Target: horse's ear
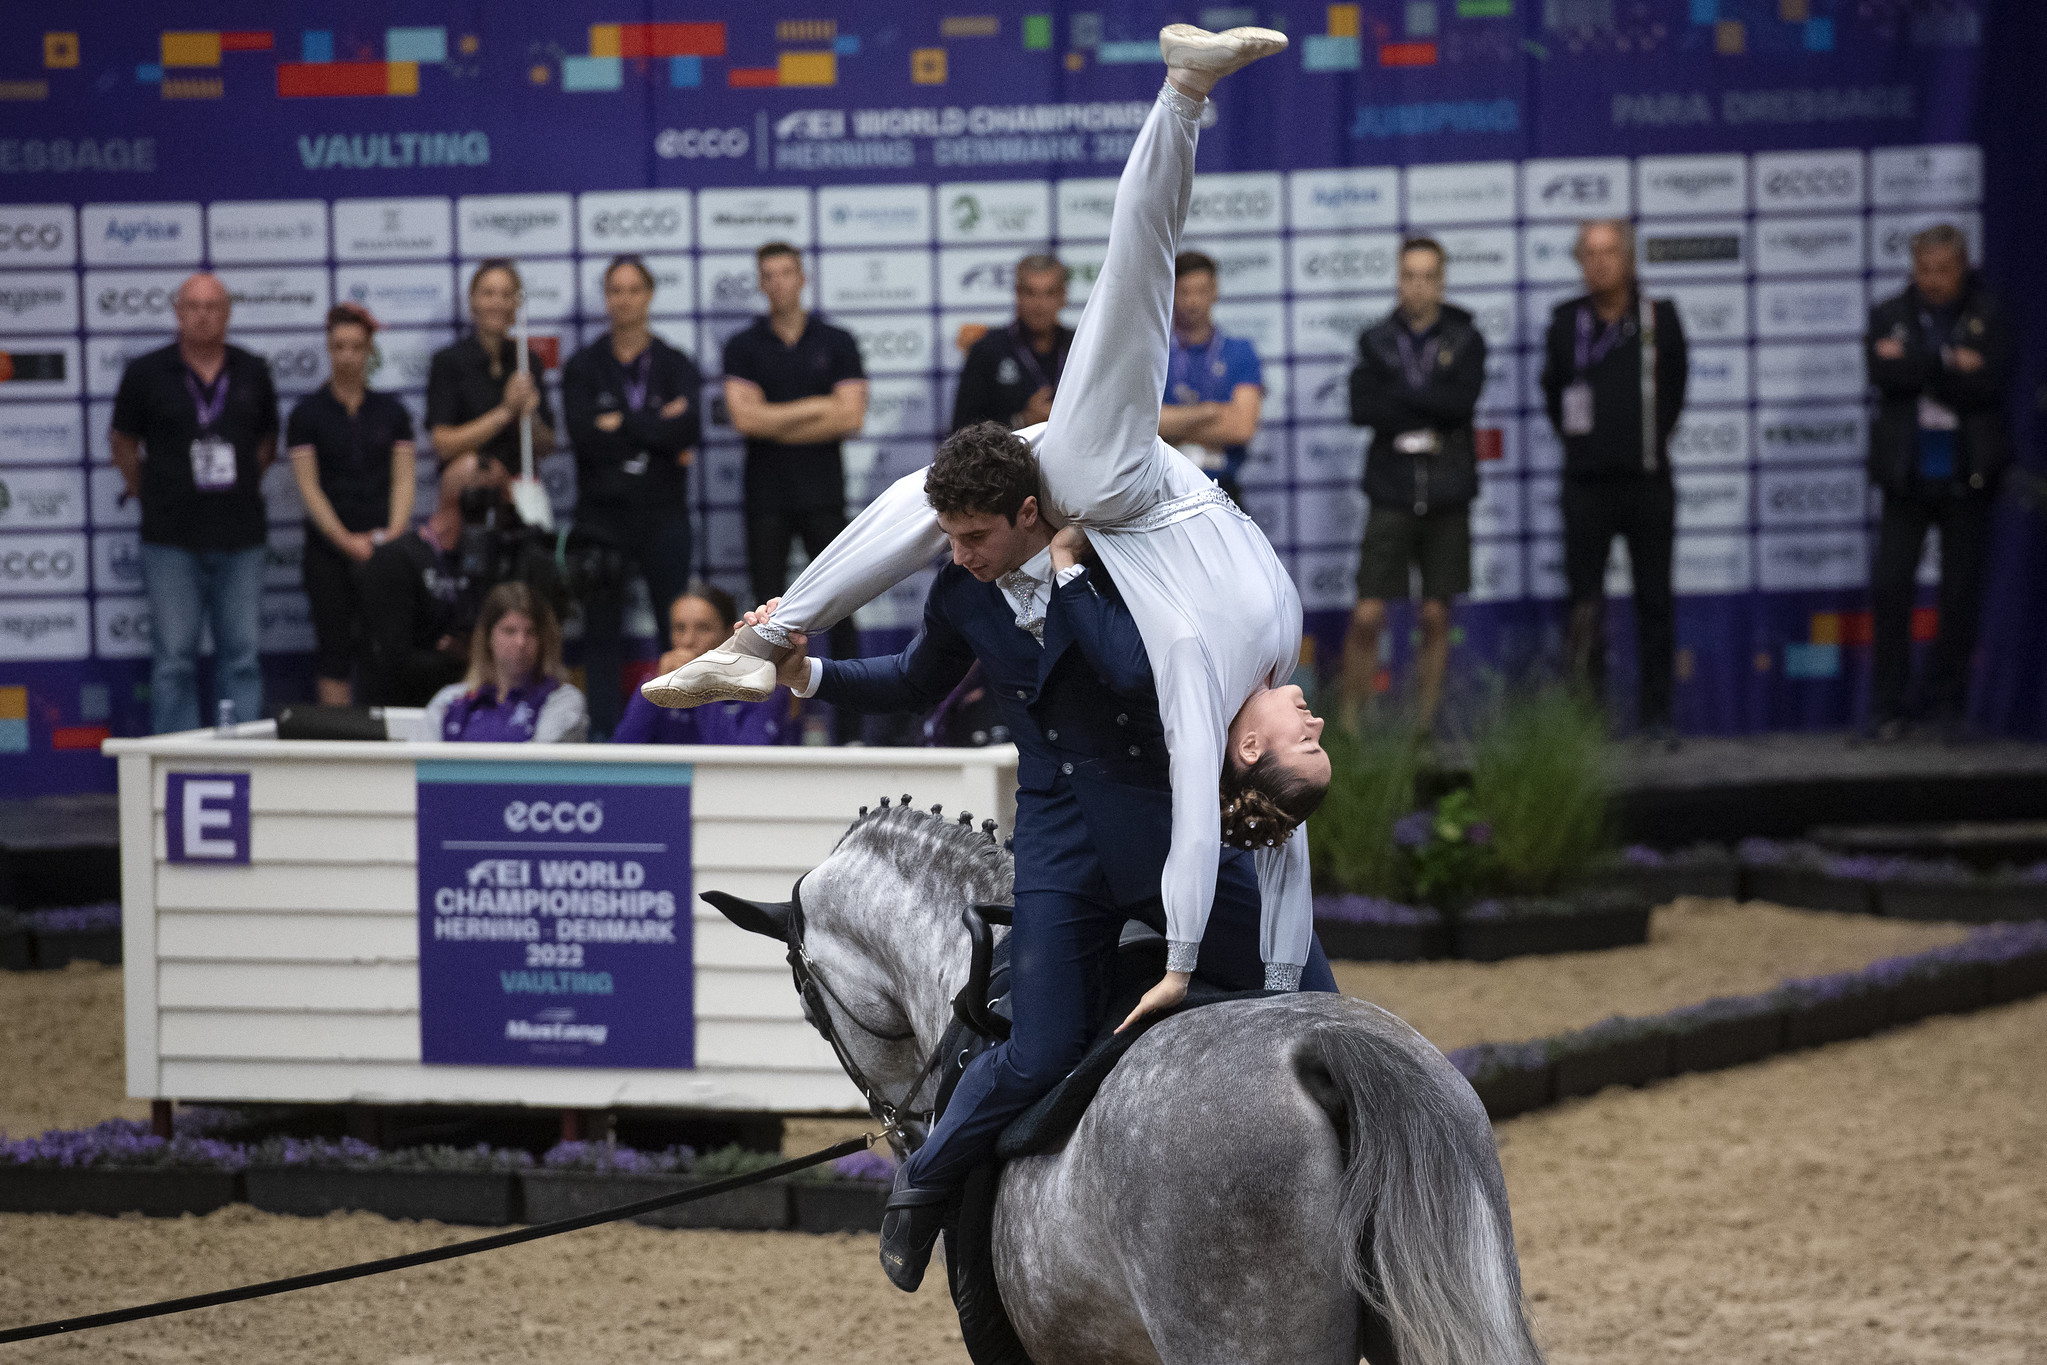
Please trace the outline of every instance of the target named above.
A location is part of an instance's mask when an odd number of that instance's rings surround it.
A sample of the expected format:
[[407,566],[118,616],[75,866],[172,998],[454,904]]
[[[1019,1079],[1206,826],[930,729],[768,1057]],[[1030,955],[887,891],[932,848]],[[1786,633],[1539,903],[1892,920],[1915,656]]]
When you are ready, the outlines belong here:
[[705,891],[700,898],[718,910],[740,929],[788,943],[794,916],[794,903],[759,903],[718,891]]

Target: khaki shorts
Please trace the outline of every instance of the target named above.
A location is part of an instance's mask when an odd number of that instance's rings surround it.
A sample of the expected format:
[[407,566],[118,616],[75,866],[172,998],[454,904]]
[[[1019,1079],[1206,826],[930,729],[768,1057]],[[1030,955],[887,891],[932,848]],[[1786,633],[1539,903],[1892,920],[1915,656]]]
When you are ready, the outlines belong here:
[[1357,582],[1360,599],[1405,600],[1410,597],[1410,566],[1420,566],[1422,600],[1446,601],[1470,591],[1472,546],[1468,505],[1445,508],[1419,515],[1406,508],[1372,506],[1364,531]]

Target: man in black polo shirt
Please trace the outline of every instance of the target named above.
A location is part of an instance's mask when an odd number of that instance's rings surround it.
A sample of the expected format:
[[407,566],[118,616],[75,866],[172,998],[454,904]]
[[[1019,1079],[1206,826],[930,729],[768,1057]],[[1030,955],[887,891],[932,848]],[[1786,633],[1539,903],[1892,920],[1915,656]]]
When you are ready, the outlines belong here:
[[1035,254],[1024,257],[1015,268],[1016,318],[1008,325],[985,333],[971,345],[962,370],[951,423],[953,433],[982,421],[992,421],[1014,430],[1048,420],[1053,399],[1074,334],[1057,321],[1067,296],[1068,270],[1052,255]]
[[237,720],[259,720],[264,702],[259,656],[260,596],[265,567],[266,514],[259,481],[275,455],[279,428],[277,395],[265,361],[225,341],[232,302],[223,284],[203,272],[186,279],[176,294],[177,342],[131,360],[122,377],[111,422],[111,451],[125,483],[125,495],[141,500],[142,566],[152,619],[151,709],[154,733],[190,730],[219,715],[215,707],[202,719],[197,686],[197,661],[202,628],[210,624],[215,647],[216,698],[232,702]]
[[648,318],[655,287],[651,273],[637,256],[613,259],[603,279],[611,330],[576,353],[563,370],[563,406],[579,472],[575,530],[618,551],[622,572],[584,594],[584,657],[591,740],[602,741],[617,727],[622,711],[623,617],[628,574],[637,573],[646,584],[655,622],[666,622],[672,601],[687,588],[693,559],[687,470],[701,441],[701,375],[689,356],[652,335]]
[[[799,252],[787,243],[770,242],[756,252],[760,287],[770,304],[770,313],[727,341],[723,354],[724,395],[733,426],[746,438],[744,496],[748,566],[754,599],[765,602],[782,594],[792,542],[800,535],[807,555],[814,558],[846,525],[841,441],[864,426],[868,389],[855,338],[802,309],[805,277]],[[857,634],[850,619],[833,628],[829,636],[833,657],[848,658],[858,654]]]

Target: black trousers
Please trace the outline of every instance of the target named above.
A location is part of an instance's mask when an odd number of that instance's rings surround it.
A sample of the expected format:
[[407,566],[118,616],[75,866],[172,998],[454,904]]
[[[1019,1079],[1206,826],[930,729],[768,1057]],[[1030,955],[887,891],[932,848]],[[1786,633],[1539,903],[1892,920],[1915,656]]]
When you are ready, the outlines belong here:
[[362,628],[358,565],[337,548],[310,522],[305,528],[302,556],[302,577],[315,638],[315,671],[317,678],[349,682],[355,665]]
[[591,591],[581,604],[584,627],[584,666],[591,739],[607,739],[622,718],[624,706],[621,685],[624,652],[623,629],[627,590],[635,575],[645,582],[654,618],[657,653],[669,648],[668,608],[688,587],[692,564],[693,537],[688,508],[680,507],[654,515],[634,516],[608,510],[586,515],[586,530],[622,551],[624,568],[616,582]]
[[[806,554],[814,559],[847,525],[842,502],[789,504],[768,496],[750,496],[745,509],[746,553],[754,603],[743,604],[748,608],[781,595],[787,585],[787,565],[791,547],[800,536]],[[832,627],[828,634],[831,656],[840,660],[859,656],[858,635],[851,617]]]
[[1618,535],[1627,545],[1633,582],[1638,656],[1638,725],[1665,726],[1671,721],[1675,657],[1674,596],[1672,576],[1675,530],[1675,484],[1666,476],[1637,478],[1565,480],[1562,491],[1566,575],[1571,606],[1569,649],[1573,677],[1602,696],[1605,682],[1604,581],[1613,539]]
[[1953,495],[1900,493],[1884,491],[1878,545],[1872,570],[1873,660],[1872,712],[1879,723],[1906,716],[1911,666],[1911,616],[1917,593],[1916,575],[1928,529],[1940,529],[1939,623],[1922,692],[1925,711],[1940,717],[1959,716],[1964,709],[1985,587],[1993,497],[1980,493]]

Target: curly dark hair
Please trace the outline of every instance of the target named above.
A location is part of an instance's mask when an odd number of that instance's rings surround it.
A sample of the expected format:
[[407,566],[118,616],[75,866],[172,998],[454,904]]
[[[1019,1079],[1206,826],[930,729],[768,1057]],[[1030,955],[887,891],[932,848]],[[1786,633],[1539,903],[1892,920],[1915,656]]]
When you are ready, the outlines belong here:
[[1248,767],[1229,760],[1221,779],[1222,840],[1229,847],[1251,850],[1283,844],[1321,805],[1327,793],[1327,783],[1315,784],[1284,765],[1276,752],[1267,752]]
[[985,421],[957,431],[941,445],[927,475],[925,491],[932,508],[941,516],[999,514],[1013,526],[1025,501],[1035,496],[1040,483],[1037,462],[1027,443],[999,423]]

